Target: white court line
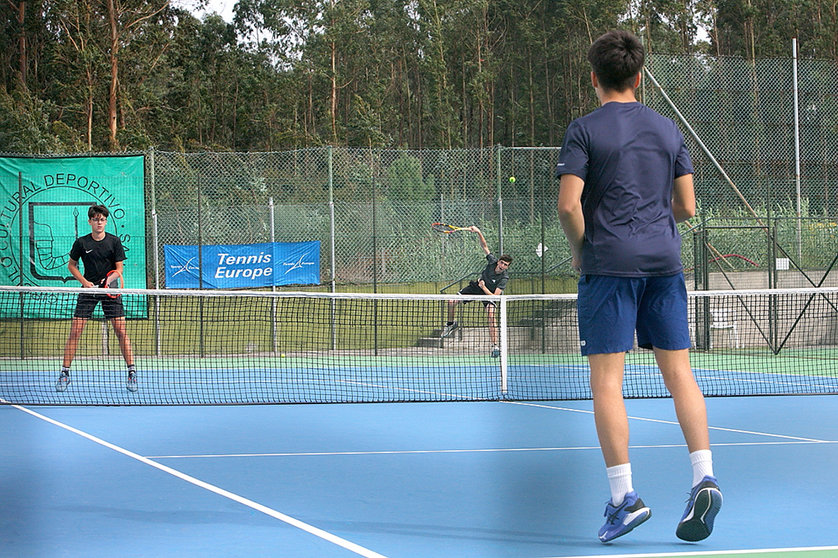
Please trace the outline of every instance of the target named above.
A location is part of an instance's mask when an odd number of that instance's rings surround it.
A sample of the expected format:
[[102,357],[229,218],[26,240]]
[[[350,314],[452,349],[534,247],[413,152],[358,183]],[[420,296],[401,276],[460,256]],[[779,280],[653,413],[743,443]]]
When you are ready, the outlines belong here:
[[[800,441],[818,443],[830,443],[830,441],[764,432],[709,426],[708,429],[713,430],[761,436]],[[528,406],[547,409],[574,412],[593,415],[593,411],[576,409],[524,402],[510,401],[502,401],[502,403],[516,405]],[[629,416],[628,419],[656,423],[672,425],[678,425],[678,421],[655,419],[643,417]]]
[[[306,457],[329,456],[405,455],[428,454],[501,453],[546,452],[600,450],[599,446],[568,446],[566,447],[506,448],[447,449],[429,450],[382,450],[360,451],[324,452],[286,452],[211,454],[197,454],[163,455],[145,456],[149,459],[194,459],[270,457]],[[769,441],[767,442],[742,442],[713,444],[714,447],[727,446],[765,446],[823,444],[838,444],[838,441]],[[656,449],[687,448],[686,444],[659,444],[655,445],[631,445],[629,449]]]
[[248,499],[156,462],[87,433],[21,406],[12,405],[12,407],[115,451],[204,489],[229,499],[267,515],[366,558],[387,558],[382,555],[289,516]]
[[[614,554],[591,556],[581,556],[578,558],[670,558],[698,556],[733,556],[738,555],[799,552],[814,552],[833,551],[838,550],[838,546],[826,546],[822,547],[805,547],[758,549],[725,550],[713,551],[700,551],[665,553]],[[552,557],[555,558],[563,558],[561,557]]]

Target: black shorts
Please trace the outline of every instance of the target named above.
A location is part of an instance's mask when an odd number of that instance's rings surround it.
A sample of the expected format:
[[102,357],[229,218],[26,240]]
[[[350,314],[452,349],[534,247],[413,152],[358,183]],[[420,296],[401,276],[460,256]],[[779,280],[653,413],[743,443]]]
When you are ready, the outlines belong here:
[[[488,297],[485,293],[482,288],[480,288],[477,281],[470,281],[469,285],[460,290],[457,294],[464,295],[477,295],[481,296]],[[496,302],[489,300],[484,300],[486,301],[481,301],[486,308],[489,305],[496,306]],[[471,300],[464,300],[463,303],[471,302]]]
[[124,317],[124,309],[121,299],[117,298],[112,298],[103,294],[95,294],[79,293],[76,308],[74,314],[76,318],[90,319],[97,304],[101,302],[104,315],[108,319]]

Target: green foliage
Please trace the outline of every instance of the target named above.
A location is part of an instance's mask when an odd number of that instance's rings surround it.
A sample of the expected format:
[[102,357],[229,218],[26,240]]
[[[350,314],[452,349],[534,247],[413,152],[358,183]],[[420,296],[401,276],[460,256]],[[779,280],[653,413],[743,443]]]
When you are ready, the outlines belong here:
[[[838,252],[838,226],[833,218],[806,217],[798,218],[795,204],[791,199],[783,204],[778,204],[768,210],[765,205],[754,207],[756,215],[744,209],[726,210],[707,208],[702,210],[699,229],[707,226],[707,239],[710,245],[711,259],[715,266],[720,266],[720,255],[734,254],[734,258],[725,258],[724,268],[728,270],[743,271],[765,270],[771,263],[771,256],[791,258],[799,266],[807,270],[826,269]],[[802,215],[808,215],[808,200],[804,198],[802,202]],[[690,235],[685,235],[685,245],[691,241]],[[684,258],[684,262],[690,262],[692,258]]]
[[114,51],[107,3],[60,1],[24,4],[23,21],[11,3],[2,7],[0,86],[13,93],[22,79],[34,102],[16,102],[14,110],[28,113],[17,117],[4,116],[20,134],[6,133],[5,148],[42,151],[51,140],[41,136],[57,121],[55,150],[110,150],[108,123],[111,59],[117,63],[116,113],[121,149],[143,149],[152,145],[165,149],[259,151],[333,145],[373,148],[408,147],[417,149],[560,144],[566,123],[598,105],[590,84],[586,51],[592,40],[608,29],[624,27],[643,37],[649,52],[689,54],[705,51],[718,55],[788,57],[791,37],[798,37],[802,56],[838,59],[838,21],[820,3],[758,0],[745,3],[735,0],[678,2],[663,0],[628,3],[623,0],[570,1],[456,0],[238,0],[232,24],[213,14],[199,21],[184,9],[156,0],[131,0],[116,4],[118,40]]
[[394,201],[425,201],[433,199],[435,195],[434,180],[432,175],[426,179],[422,175],[422,169],[420,160],[407,154],[396,159],[386,170],[387,196]]
[[[60,151],[65,147],[51,129],[48,114],[50,110],[50,104],[34,96],[27,89],[18,87],[10,93],[0,90],[0,152],[37,153],[48,153]],[[56,129],[61,130],[57,125]]]

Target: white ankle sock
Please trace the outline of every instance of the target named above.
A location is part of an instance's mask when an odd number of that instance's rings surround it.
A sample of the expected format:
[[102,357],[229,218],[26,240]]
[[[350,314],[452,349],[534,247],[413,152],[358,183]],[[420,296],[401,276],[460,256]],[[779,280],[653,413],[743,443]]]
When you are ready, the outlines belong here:
[[606,471],[610,487],[611,495],[611,504],[618,507],[623,501],[626,494],[633,491],[631,466],[629,462],[628,463],[606,468]]
[[705,476],[714,476],[712,458],[712,452],[709,450],[700,450],[690,453],[690,459],[693,471],[693,482],[692,486],[698,485]]

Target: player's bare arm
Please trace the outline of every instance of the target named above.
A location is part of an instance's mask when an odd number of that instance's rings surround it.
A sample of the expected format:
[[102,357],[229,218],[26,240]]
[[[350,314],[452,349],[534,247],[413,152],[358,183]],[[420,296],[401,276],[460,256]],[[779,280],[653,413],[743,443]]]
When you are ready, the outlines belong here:
[[117,261],[115,264],[115,271],[119,274],[120,278],[122,280],[123,288],[125,284],[124,281],[124,265],[122,261]]
[[558,215],[563,230],[569,242],[572,256],[572,268],[579,271],[581,263],[581,254],[583,245],[585,224],[581,201],[584,184],[583,179],[571,174],[565,174],[561,176],[558,200]]
[[76,260],[70,259],[67,265],[68,269],[72,276],[78,280],[84,288],[90,288],[96,286],[86,279],[81,272],[78,266],[78,261]]
[[481,278],[478,282],[478,286],[483,290],[486,295],[493,296],[498,296],[502,294],[502,289],[498,288],[493,292],[488,289],[485,285],[485,281]]
[[695,216],[696,208],[695,195],[693,183],[693,174],[688,174],[677,177],[674,181],[672,205],[673,213],[676,222],[683,222]]
[[482,232],[479,228],[475,226],[470,226],[469,230],[478,234],[478,237],[481,247],[487,256],[490,252],[488,245]]

